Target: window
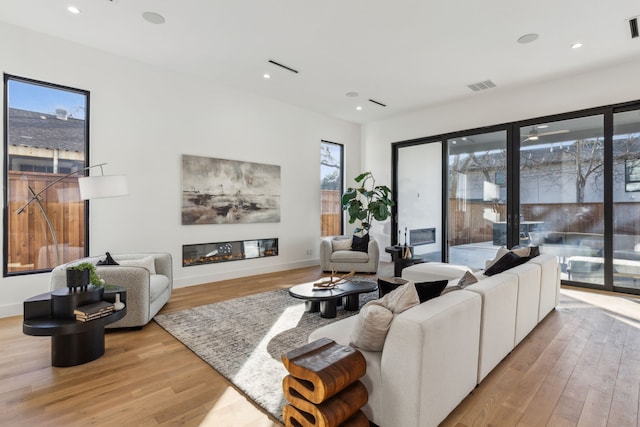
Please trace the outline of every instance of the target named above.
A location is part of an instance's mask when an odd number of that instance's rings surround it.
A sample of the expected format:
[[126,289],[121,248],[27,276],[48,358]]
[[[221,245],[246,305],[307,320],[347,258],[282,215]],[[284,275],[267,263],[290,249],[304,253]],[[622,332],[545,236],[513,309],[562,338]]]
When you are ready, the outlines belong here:
[[321,142],[320,175],[321,183],[320,187],[321,191],[321,236],[339,235],[343,233],[343,219],[341,203],[341,196],[343,192],[343,177],[344,147],[340,144],[324,141]]
[[[85,203],[80,199],[77,178],[85,173],[71,174],[86,167],[88,156],[88,92],[18,77],[5,75],[4,119],[6,124],[4,136],[5,146],[5,201],[6,213],[4,227],[4,276],[37,272],[48,271],[57,265],[86,255],[87,240],[86,211]],[[33,196],[48,187],[39,197],[23,209]]]
[[635,192],[640,191],[640,159],[625,159],[625,192]]

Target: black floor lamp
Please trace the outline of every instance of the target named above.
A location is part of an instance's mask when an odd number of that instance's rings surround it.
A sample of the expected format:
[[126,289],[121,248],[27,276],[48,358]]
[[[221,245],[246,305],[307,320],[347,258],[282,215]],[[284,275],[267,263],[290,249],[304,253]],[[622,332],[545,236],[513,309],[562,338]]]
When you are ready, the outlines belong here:
[[61,260],[57,237],[54,227],[41,199],[40,196],[50,188],[59,182],[67,178],[80,172],[100,167],[101,175],[95,176],[78,177],[78,181],[81,199],[85,200],[111,197],[124,196],[128,194],[128,187],[126,177],[122,175],[115,175],[105,176],[102,168],[106,163],[88,166],[63,176],[52,182],[40,191],[36,193],[31,186],[27,186],[32,196],[28,202],[23,206],[15,211],[17,215],[21,214],[33,202],[37,203],[44,217],[52,237],[56,253],[56,265],[61,265]]

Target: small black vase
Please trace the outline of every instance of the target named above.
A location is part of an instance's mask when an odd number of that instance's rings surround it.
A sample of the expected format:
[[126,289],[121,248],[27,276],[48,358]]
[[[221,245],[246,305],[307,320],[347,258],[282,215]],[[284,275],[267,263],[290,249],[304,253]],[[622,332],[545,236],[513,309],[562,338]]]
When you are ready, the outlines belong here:
[[83,287],[87,287],[89,283],[90,279],[90,271],[87,269],[80,270],[76,270],[68,269],[66,271],[67,283],[67,287],[72,288]]

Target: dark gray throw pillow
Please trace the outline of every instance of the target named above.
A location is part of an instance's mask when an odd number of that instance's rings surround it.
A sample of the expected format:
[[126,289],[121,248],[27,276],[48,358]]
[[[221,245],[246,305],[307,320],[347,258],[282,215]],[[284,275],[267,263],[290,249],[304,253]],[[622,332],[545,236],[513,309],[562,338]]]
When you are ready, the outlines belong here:
[[362,237],[361,237],[354,235],[352,239],[352,243],[351,247],[353,251],[368,252],[369,236],[369,234],[366,234]]
[[529,260],[529,257],[521,257],[512,252],[508,252],[483,273],[488,276],[492,276],[500,273],[517,266],[523,264]]
[[447,285],[449,280],[438,280],[440,281],[426,282],[415,282],[415,287],[419,297],[420,303],[422,303],[431,299],[439,296]]
[[380,298],[396,289],[397,288],[407,283],[407,280],[399,278],[383,279],[385,278],[378,278],[379,298]]

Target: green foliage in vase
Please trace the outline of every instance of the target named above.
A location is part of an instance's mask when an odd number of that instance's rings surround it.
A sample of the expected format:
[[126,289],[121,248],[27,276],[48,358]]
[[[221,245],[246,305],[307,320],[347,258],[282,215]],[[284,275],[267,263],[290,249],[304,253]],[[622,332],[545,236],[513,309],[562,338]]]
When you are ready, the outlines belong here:
[[373,220],[384,221],[391,216],[391,207],[395,205],[394,201],[391,198],[391,190],[386,186],[376,186],[374,177],[371,172],[366,172],[357,176],[355,180],[359,187],[349,187],[342,196],[342,209],[348,212],[350,225],[360,220],[361,226],[354,229],[354,233],[359,233],[368,234],[371,224]]
[[97,273],[94,265],[88,262],[84,262],[79,264],[71,266],[66,269],[71,270],[89,270],[90,283],[95,286],[103,286],[104,282]]

